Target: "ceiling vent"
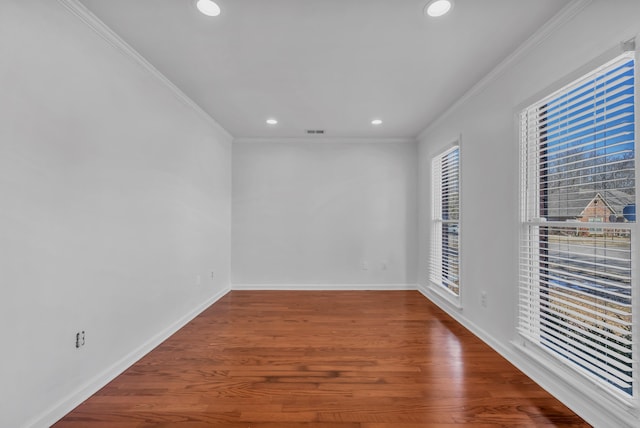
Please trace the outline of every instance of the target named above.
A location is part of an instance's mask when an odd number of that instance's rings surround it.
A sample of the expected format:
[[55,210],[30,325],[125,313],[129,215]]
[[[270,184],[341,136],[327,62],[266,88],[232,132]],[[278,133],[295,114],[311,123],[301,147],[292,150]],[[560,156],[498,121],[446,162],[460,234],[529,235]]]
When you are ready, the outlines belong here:
[[306,130],[306,133],[309,134],[323,134],[326,132],[323,130],[313,130],[309,129],[311,130]]

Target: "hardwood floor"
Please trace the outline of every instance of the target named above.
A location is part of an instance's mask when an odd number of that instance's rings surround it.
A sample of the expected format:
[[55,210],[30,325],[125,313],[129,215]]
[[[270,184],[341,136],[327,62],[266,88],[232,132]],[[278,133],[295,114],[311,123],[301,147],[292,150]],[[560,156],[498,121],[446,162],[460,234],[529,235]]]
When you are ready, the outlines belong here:
[[214,426],[236,428],[402,428],[471,426],[475,427],[552,426],[590,426],[416,291],[232,291],[169,339],[57,423],[55,428],[204,427]]

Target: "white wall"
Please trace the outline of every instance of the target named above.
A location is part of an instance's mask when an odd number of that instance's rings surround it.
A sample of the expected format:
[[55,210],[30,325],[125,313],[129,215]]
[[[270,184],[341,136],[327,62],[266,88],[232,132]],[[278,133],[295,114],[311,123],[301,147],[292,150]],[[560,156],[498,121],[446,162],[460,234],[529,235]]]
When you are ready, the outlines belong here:
[[[0,427],[47,426],[108,379],[228,289],[230,234],[230,136],[185,103],[144,68],[105,41],[58,2],[47,0],[3,0],[0,5],[0,316]],[[75,349],[75,332],[86,331],[86,346]]]
[[338,141],[325,139],[314,141],[246,141],[233,143],[233,162],[232,284],[238,288],[282,287],[386,288],[401,287],[416,283],[417,259],[416,221],[417,149],[415,142]]
[[[429,296],[585,418],[598,426],[627,426],[638,420],[638,412],[626,410],[625,406],[609,399],[591,384],[573,384],[560,380],[569,373],[553,362],[529,359],[510,342],[518,337],[515,332],[518,277],[517,273],[518,229],[518,140],[516,116],[523,104],[534,99],[542,91],[555,86],[578,69],[640,32],[640,0],[599,1],[592,2],[576,16],[545,37],[541,38],[486,85],[475,91],[473,95],[460,103],[421,135],[419,146],[420,170],[420,279],[426,278],[428,256],[430,200],[430,159],[447,144],[462,135],[461,162],[462,188],[461,257],[462,309],[458,310],[427,289],[428,285],[423,280],[420,287]],[[486,308],[480,304],[482,291],[487,291],[488,303]]]

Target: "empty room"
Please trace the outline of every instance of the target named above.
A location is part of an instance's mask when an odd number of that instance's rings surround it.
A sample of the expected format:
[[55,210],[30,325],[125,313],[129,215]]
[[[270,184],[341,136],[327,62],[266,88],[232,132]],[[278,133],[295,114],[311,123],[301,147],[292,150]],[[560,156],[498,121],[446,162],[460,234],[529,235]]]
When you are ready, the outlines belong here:
[[640,0],[0,0],[0,428],[131,428],[135,427],[370,428],[562,426],[619,428],[640,426],[640,306],[635,148]]

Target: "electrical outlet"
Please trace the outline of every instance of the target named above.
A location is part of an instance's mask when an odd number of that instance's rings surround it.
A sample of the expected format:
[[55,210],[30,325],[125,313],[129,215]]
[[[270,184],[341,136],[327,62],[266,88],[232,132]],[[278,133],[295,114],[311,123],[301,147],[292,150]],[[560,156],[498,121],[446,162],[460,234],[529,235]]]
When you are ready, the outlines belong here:
[[212,270],[210,273],[210,278],[213,279],[214,279],[214,273]]
[[486,291],[482,291],[481,296],[481,306],[486,308],[487,306],[487,293]]
[[75,347],[78,348],[83,347],[85,344],[85,331],[80,331],[76,333],[76,338]]
[[384,271],[388,269],[388,263],[385,261],[384,261],[380,263],[380,268],[383,272]]
[[369,270],[369,262],[367,261],[362,261],[362,270],[366,271]]

